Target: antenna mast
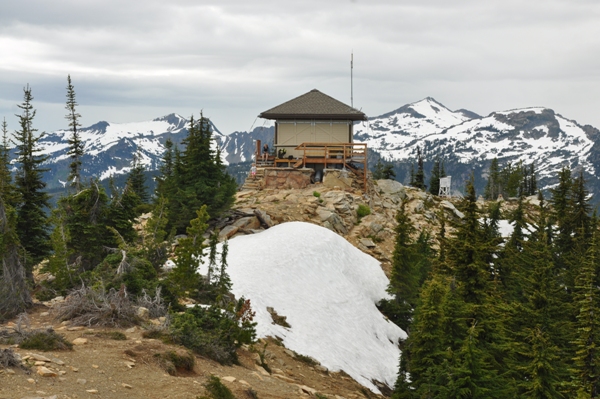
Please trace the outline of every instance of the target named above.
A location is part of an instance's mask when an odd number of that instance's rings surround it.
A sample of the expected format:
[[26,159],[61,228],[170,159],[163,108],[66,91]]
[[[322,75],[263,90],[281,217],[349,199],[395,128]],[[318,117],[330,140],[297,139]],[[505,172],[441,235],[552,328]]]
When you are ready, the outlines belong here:
[[351,54],[351,90],[351,105],[353,108],[353,51]]

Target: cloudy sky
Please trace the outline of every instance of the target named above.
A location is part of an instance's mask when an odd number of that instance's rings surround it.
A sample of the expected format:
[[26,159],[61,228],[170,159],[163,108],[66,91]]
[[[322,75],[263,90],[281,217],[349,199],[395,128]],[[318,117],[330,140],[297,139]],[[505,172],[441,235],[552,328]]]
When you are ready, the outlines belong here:
[[315,88],[350,104],[350,54],[354,51],[354,106],[372,117],[430,96],[452,109],[465,108],[486,116],[492,111],[543,105],[581,123],[600,127],[600,3],[596,0],[397,0],[393,1],[337,0],[322,1],[226,0],[214,1],[191,0],[52,0],[5,0],[0,10],[0,118],[5,117],[12,131],[17,127],[16,113],[26,84],[31,85],[37,115],[34,126],[48,131],[66,127],[64,104],[67,73],[73,78],[84,127],[103,119],[112,122],[130,122],[147,120],[175,112],[187,117],[202,110],[223,133],[250,129],[259,113]]

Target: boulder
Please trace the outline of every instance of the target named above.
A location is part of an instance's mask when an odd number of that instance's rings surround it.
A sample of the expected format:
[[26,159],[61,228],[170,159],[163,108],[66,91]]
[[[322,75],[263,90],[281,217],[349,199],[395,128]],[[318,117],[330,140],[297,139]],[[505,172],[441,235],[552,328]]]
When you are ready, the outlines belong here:
[[403,200],[406,196],[406,191],[403,185],[397,181],[388,179],[384,179],[380,180],[377,180],[377,189],[383,194],[398,197]]
[[440,205],[441,207],[450,211],[456,216],[459,218],[464,218],[464,214],[456,209],[456,207],[450,202],[446,200],[444,200],[440,202]]
[[138,307],[136,311],[136,315],[141,319],[144,320],[148,320],[149,318],[149,311],[147,308],[143,307]]
[[228,239],[230,238],[238,232],[239,229],[240,228],[234,225],[229,225],[227,226],[226,226],[220,231],[219,236],[219,241],[223,241]]
[[80,345],[84,345],[88,343],[88,340],[85,338],[75,338],[72,343],[77,346]]
[[58,375],[55,371],[51,370],[46,367],[42,366],[39,366],[37,370],[37,374],[43,377],[55,377]]

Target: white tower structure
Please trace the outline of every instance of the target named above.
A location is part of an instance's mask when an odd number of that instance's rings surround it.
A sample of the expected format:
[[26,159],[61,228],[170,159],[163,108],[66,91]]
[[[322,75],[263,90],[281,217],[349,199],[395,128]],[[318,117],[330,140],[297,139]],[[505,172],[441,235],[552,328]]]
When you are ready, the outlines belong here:
[[439,195],[441,197],[446,197],[450,198],[451,196],[451,176],[448,176],[440,178]]

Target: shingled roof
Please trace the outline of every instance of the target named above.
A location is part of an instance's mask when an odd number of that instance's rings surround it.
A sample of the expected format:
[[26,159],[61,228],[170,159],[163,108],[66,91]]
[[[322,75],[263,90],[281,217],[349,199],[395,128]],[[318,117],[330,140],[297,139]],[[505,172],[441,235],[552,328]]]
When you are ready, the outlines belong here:
[[261,113],[259,117],[266,119],[324,119],[328,120],[332,119],[353,120],[367,120],[366,115],[362,112],[343,103],[315,89],[309,92],[295,98]]

